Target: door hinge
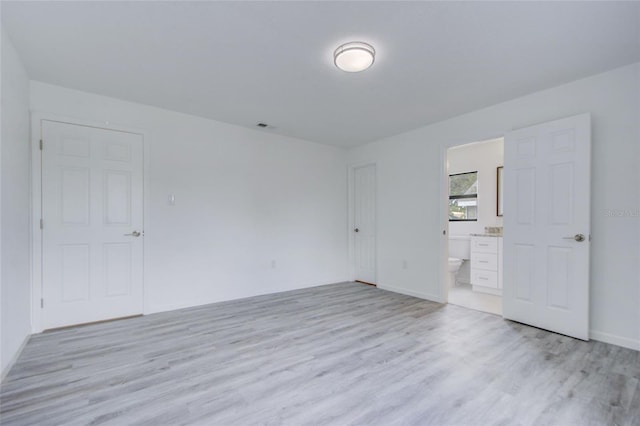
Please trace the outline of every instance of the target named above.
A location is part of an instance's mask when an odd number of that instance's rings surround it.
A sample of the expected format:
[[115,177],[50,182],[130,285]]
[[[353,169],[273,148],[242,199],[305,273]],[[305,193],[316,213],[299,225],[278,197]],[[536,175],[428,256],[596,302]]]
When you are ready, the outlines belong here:
[[40,222],[40,229],[43,230],[43,220],[41,217]]
[[45,308],[44,307],[44,300],[45,299],[41,298],[41,309]]
[[41,138],[39,141],[39,148],[42,152],[43,148],[43,141]]

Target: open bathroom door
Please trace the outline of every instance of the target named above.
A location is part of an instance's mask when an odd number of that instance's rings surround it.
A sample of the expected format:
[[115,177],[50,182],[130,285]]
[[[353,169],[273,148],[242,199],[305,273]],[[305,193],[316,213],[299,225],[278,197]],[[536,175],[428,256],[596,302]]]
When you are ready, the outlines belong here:
[[504,211],[503,314],[505,318],[585,340],[589,339],[589,257],[590,235],[590,114],[584,114],[513,131],[506,135],[504,165]]

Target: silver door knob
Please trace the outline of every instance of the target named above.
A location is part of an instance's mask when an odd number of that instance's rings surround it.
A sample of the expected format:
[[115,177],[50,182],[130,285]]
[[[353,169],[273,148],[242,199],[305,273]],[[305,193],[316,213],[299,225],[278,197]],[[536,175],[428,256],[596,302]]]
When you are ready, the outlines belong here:
[[359,228],[355,228],[354,231],[355,232],[359,232]]
[[582,234],[576,234],[576,235],[568,237],[563,237],[563,239],[572,239],[578,242],[581,242],[585,240],[585,236]]
[[137,237],[141,236],[141,233],[139,231],[135,231],[135,229],[133,232],[128,234],[124,234],[124,236],[130,236]]

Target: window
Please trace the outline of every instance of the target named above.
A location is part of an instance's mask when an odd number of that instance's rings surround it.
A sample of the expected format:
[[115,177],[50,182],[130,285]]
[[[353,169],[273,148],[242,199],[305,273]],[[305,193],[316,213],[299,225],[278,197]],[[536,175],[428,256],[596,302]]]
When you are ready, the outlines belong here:
[[478,210],[477,205],[478,199],[477,192],[477,171],[464,173],[449,175],[449,221],[477,221],[477,214]]

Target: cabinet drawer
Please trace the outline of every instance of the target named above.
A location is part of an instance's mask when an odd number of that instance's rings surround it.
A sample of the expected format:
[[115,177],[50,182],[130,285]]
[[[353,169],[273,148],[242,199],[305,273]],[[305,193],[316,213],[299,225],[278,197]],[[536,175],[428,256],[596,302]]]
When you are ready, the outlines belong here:
[[478,269],[496,271],[498,270],[498,264],[497,255],[492,253],[477,253],[475,252],[471,254],[471,269]]
[[497,253],[498,237],[472,237],[471,242],[471,252],[493,253]]
[[473,270],[471,272],[471,284],[474,285],[487,287],[494,288],[498,288],[497,271]]

